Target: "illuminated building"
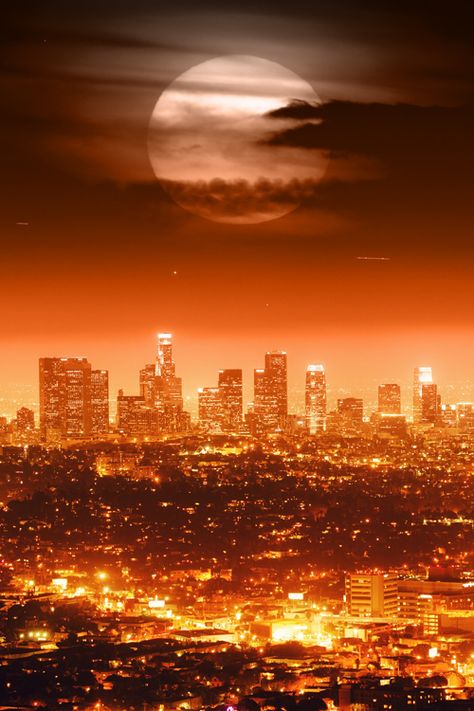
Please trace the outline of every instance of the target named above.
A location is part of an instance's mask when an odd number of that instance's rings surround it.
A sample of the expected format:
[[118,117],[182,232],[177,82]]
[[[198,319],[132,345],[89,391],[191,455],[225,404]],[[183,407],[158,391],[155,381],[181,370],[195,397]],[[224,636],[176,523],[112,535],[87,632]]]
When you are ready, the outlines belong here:
[[401,399],[400,386],[397,384],[390,383],[388,384],[383,384],[378,386],[378,411],[379,413],[396,415],[401,413]]
[[140,395],[144,400],[144,404],[149,408],[155,411],[152,418],[154,423],[152,429],[157,433],[174,433],[188,431],[190,423],[189,413],[183,412],[182,380],[176,376],[172,345],[172,333],[158,333],[158,343],[156,360],[155,364],[149,364],[140,370],[139,377]]
[[182,383],[181,378],[177,377],[175,373],[175,365],[172,352],[172,333],[158,333],[158,345],[155,372],[155,405],[160,415],[161,428],[167,432],[175,432],[181,429],[181,420],[180,416],[183,410]]
[[92,419],[91,384],[91,366],[86,358],[41,358],[39,362],[40,397],[40,428],[42,438],[47,440],[51,437],[72,438],[90,436]]
[[117,401],[117,426],[120,431],[127,435],[143,436],[153,434],[156,428],[155,411],[146,404],[145,399],[141,396],[124,395],[123,390],[119,390]]
[[305,411],[307,431],[312,434],[324,431],[326,426],[326,402],[327,404],[325,371],[323,365],[308,365],[306,372],[305,393]]
[[144,399],[146,404],[151,407],[155,407],[155,378],[156,376],[155,371],[156,369],[155,364],[149,364],[139,371],[139,382],[140,394]]
[[27,434],[32,431],[35,427],[35,422],[34,411],[26,407],[22,407],[17,411],[16,416],[16,426],[18,434]]
[[265,369],[254,369],[254,400],[251,415],[252,434],[257,435],[261,434],[268,430],[277,428],[278,424],[278,419],[274,400],[270,397]]
[[239,432],[242,427],[243,397],[242,376],[242,369],[224,369],[219,371],[218,387],[221,406],[221,415],[222,419],[221,426],[224,431]]
[[414,423],[419,423],[423,421],[422,404],[422,389],[423,385],[432,383],[432,368],[428,366],[419,366],[414,369],[413,394],[413,419]]
[[457,404],[457,423],[459,428],[461,432],[465,432],[469,433],[474,432],[474,404],[469,402],[462,402]]
[[222,431],[222,409],[220,391],[218,387],[206,387],[198,389],[198,408],[199,426],[204,432],[211,433],[217,433]]
[[348,614],[357,617],[398,617],[398,581],[395,575],[384,573],[369,574],[361,573],[346,574],[345,585],[345,597]]
[[287,391],[287,355],[284,351],[266,352],[264,369],[254,369],[254,413],[257,430],[262,432],[269,431],[275,431],[285,427],[288,412]]
[[400,414],[392,414],[378,413],[376,417],[376,432],[378,437],[382,438],[404,438],[407,434],[407,425],[405,416]]
[[422,413],[421,421],[427,423],[429,422],[434,423],[438,414],[440,403],[436,384],[432,383],[423,383],[421,387],[421,415]]
[[108,370],[91,370],[91,435],[96,436],[106,434],[109,430],[109,395],[108,374]]
[[440,422],[444,427],[455,428],[458,424],[458,418],[457,405],[453,404],[443,404],[440,408],[438,414]]
[[279,425],[280,427],[284,427],[287,414],[288,414],[287,377],[287,354],[283,351],[275,351],[271,352],[267,352],[265,356],[265,369],[268,387],[275,401]]
[[349,397],[337,400],[337,411],[339,416],[341,432],[344,435],[358,434],[361,430],[363,419],[363,400],[358,398]]

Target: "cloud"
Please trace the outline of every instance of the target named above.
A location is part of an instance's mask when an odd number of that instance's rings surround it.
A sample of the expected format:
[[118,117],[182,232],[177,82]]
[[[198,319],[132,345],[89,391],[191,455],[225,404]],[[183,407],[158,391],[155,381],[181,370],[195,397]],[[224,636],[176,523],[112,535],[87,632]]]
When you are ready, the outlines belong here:
[[464,164],[467,159],[472,160],[474,153],[474,143],[472,139],[472,126],[474,122],[474,104],[454,107],[430,106],[420,106],[405,104],[358,103],[338,101],[317,105],[292,100],[289,104],[267,114],[268,119],[292,119],[299,122],[298,125],[272,133],[266,141],[271,146],[289,146],[327,151],[333,156],[352,154],[365,154],[392,165],[403,165],[424,171],[429,166],[438,166],[439,173],[443,166]]
[[320,184],[318,180],[303,180],[294,179],[289,181],[261,178],[254,181],[241,180],[226,180],[216,178],[209,181],[180,181],[160,180],[162,186],[175,201],[190,212],[214,221],[235,224],[257,223],[283,216],[303,203],[315,203]]

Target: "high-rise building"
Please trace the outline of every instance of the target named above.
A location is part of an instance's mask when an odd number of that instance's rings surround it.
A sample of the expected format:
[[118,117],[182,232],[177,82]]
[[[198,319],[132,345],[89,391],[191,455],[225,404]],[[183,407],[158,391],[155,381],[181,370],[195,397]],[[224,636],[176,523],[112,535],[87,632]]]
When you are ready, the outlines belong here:
[[139,380],[140,394],[144,399],[146,404],[151,407],[155,407],[156,391],[156,386],[155,382],[156,374],[156,368],[155,364],[149,364],[139,371]]
[[254,374],[254,420],[257,433],[276,431],[285,427],[288,412],[287,395],[287,357],[285,352],[280,351],[276,352],[267,352],[265,356],[265,369],[255,369]]
[[108,370],[92,370],[91,373],[91,436],[98,436],[107,434],[109,430],[109,395]]
[[147,405],[143,396],[124,395],[123,390],[119,390],[117,401],[117,427],[120,432],[128,436],[147,436],[154,433],[155,427],[154,417],[156,413],[155,410]]
[[349,397],[337,400],[337,412],[339,417],[341,433],[344,435],[352,435],[359,434],[361,430],[363,421],[363,400],[358,398]]
[[218,387],[221,404],[222,421],[221,425],[223,430],[237,433],[242,429],[243,397],[242,369],[223,369],[219,371]]
[[400,385],[392,383],[379,385],[378,390],[378,413],[385,414],[396,415],[401,413],[401,398]]
[[325,371],[323,365],[308,365],[306,372],[305,395],[305,411],[307,431],[311,434],[315,434],[324,431],[326,427],[326,410],[327,406],[326,385]]
[[413,394],[413,423],[421,423],[423,419],[422,408],[422,389],[423,385],[432,383],[432,368],[428,366],[419,366],[414,369]]
[[16,416],[16,429],[19,434],[27,434],[31,432],[35,429],[35,420],[34,411],[26,407],[22,407],[17,411]]
[[437,417],[440,407],[439,397],[437,391],[437,385],[433,383],[423,383],[421,387],[421,422],[434,423]]
[[218,433],[222,431],[223,415],[221,396],[219,387],[206,387],[198,389],[198,408],[199,426],[204,432],[211,433]]
[[283,428],[286,423],[286,419],[288,412],[288,403],[287,366],[287,354],[283,351],[274,351],[265,353],[265,370],[269,392],[274,399],[277,413],[279,427]]
[[[181,378],[177,377],[173,355],[172,333],[166,332],[160,332],[157,336],[157,353],[155,363],[147,365],[140,370],[139,377],[140,396],[143,400],[143,406],[149,409],[148,418],[149,435],[154,436],[165,433],[170,434],[188,431],[190,426],[190,416],[183,409],[182,383]],[[142,412],[138,419],[146,419]]]
[[348,614],[357,617],[389,617],[393,618],[398,616],[398,584],[396,575],[384,573],[373,574],[356,573],[346,575],[345,586],[345,597]]
[[181,414],[183,410],[182,379],[176,376],[172,350],[172,333],[158,333],[158,345],[155,369],[155,406],[159,413],[161,424],[161,430],[168,432],[175,432],[180,430],[179,424],[182,419]]
[[461,432],[467,432],[471,433],[474,432],[474,404],[469,402],[462,402],[457,404],[457,424]]
[[40,396],[40,425],[41,435],[43,439],[87,437],[91,435],[92,410],[91,399],[91,366],[86,358],[41,358],[39,364]]
[[269,386],[268,381],[267,374],[265,369],[254,369],[254,391],[253,414],[253,434],[258,435],[268,431],[274,431],[278,429],[279,421],[276,400]]

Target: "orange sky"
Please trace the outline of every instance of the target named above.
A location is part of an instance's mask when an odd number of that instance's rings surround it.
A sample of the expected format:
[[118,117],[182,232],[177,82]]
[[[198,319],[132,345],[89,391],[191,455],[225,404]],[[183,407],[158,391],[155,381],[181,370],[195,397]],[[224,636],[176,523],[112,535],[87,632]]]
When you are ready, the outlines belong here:
[[[154,3],[141,0],[137,4],[80,2],[67,9],[54,0],[47,0],[40,13],[34,3],[25,2],[28,12],[5,14],[10,36],[2,76],[2,208],[0,216],[2,271],[0,286],[2,308],[0,398],[15,383],[36,384],[39,356],[85,354],[98,367],[110,369],[112,388],[137,389],[137,369],[153,357],[155,331],[168,329],[176,333],[176,359],[188,395],[199,385],[213,385],[220,367],[245,367],[249,381],[251,368],[260,366],[266,349],[283,348],[289,352],[292,388],[301,385],[306,362],[325,362],[330,386],[364,392],[380,380],[410,381],[413,365],[430,363],[447,399],[465,397],[458,384],[452,393],[448,384],[471,379],[474,348],[472,269],[473,68],[466,23],[459,16],[437,23],[436,12],[428,18],[412,4],[409,24],[396,3],[375,4],[367,15],[348,0],[336,11],[325,1],[308,14],[280,4],[262,5],[258,14],[240,3],[238,13],[209,4],[195,11],[187,3],[156,15]],[[171,202],[156,181],[147,156],[147,127],[160,92],[177,76],[197,62],[226,53],[252,54],[282,63],[312,85],[324,104],[315,127],[298,118],[286,133],[276,121],[269,147],[292,146],[312,159],[321,150],[331,159],[323,184],[309,188],[301,208],[283,218],[259,225],[220,225],[189,214]],[[357,256],[387,256],[388,262],[363,262]]]

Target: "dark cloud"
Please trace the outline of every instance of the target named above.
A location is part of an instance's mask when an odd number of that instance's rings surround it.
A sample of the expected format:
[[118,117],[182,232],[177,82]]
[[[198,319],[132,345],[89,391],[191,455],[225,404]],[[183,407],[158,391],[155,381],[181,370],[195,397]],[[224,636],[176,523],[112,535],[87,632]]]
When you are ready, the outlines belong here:
[[310,179],[304,180],[295,179],[286,181],[261,178],[252,182],[245,180],[226,180],[216,178],[210,181],[160,181],[166,191],[182,207],[200,216],[217,221],[232,223],[256,222],[274,217],[279,217],[291,211],[303,203],[314,203],[319,189],[319,182]]
[[454,107],[418,106],[403,104],[390,105],[377,103],[365,104],[337,101],[319,105],[313,105],[300,101],[292,101],[286,106],[269,113],[268,117],[274,119],[294,119],[305,123],[274,133],[266,143],[275,146],[291,146],[329,151],[333,156],[342,153],[365,154],[392,162],[416,165],[423,161],[425,165],[464,164],[474,158],[474,142],[472,136],[472,127],[474,123],[474,105]]
[[312,103],[299,99],[293,99],[285,105],[269,112],[265,116],[276,119],[290,119],[301,120],[322,119],[317,115],[320,105],[318,104]]

